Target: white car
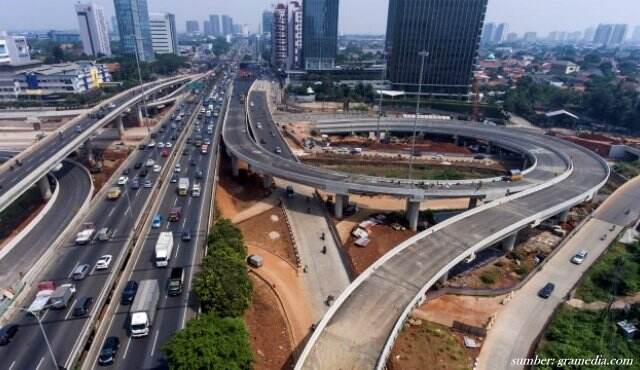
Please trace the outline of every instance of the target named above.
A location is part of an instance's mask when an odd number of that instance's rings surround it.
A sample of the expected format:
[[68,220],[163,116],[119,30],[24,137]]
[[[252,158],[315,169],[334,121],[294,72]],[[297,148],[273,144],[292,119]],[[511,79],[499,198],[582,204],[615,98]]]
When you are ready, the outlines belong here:
[[101,270],[108,269],[110,265],[112,259],[112,255],[104,255],[99,258],[96,264],[95,270]]
[[158,148],[161,149],[165,147],[165,144],[163,142],[159,142],[157,145]]
[[155,162],[153,159],[148,159],[145,164],[145,167],[150,167],[154,166]]
[[165,147],[170,149],[173,146],[171,142],[167,142],[165,145]]
[[118,179],[117,184],[121,186],[125,186],[128,182],[129,179],[128,176],[120,176]]
[[110,103],[108,106],[108,108],[112,109],[116,108],[116,105],[114,103]]
[[147,147],[152,148],[156,146],[155,140],[154,142],[153,140],[151,141],[147,144]]
[[572,257],[571,262],[578,265],[582,264],[586,258],[588,254],[589,253],[585,250],[580,250],[577,254]]
[[174,172],[176,173],[180,173],[181,171],[181,165],[179,164],[178,163],[175,167]]
[[161,168],[161,166],[157,164],[155,166],[154,164],[153,171],[153,172],[157,172],[156,173],[160,172]]

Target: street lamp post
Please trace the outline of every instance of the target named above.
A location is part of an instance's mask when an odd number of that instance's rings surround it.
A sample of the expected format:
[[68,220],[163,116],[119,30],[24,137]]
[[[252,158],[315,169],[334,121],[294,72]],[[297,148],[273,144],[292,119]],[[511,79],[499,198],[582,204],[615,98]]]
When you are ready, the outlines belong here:
[[30,311],[29,310],[25,308],[21,308],[20,310],[28,313],[35,317],[38,323],[43,336],[50,355],[52,361],[54,365],[54,369],[58,369],[58,364],[51,346],[40,318],[37,313]]
[[[379,96],[380,94],[379,101],[379,107],[377,123],[376,132],[376,136],[379,143],[380,141],[380,124],[382,113],[383,94],[382,85],[380,88]],[[385,49],[383,52],[384,59],[384,63],[382,75],[381,84],[383,84],[386,76],[387,62],[387,57],[388,53]]]
[[421,58],[421,65],[419,78],[418,85],[418,91],[415,116],[413,128],[412,144],[411,148],[408,178],[411,180],[412,178],[414,155],[415,151],[416,135],[418,118],[420,107],[420,103],[423,77],[425,61],[426,58],[430,53],[424,50],[418,53]]

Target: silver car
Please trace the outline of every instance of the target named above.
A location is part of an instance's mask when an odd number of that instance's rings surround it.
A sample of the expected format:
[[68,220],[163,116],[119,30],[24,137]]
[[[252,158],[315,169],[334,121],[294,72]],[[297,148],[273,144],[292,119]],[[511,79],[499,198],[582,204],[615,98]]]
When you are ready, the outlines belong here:
[[91,267],[87,264],[81,264],[83,265],[79,265],[73,270],[71,278],[75,281],[79,281],[85,279],[85,278],[89,272],[90,268]]

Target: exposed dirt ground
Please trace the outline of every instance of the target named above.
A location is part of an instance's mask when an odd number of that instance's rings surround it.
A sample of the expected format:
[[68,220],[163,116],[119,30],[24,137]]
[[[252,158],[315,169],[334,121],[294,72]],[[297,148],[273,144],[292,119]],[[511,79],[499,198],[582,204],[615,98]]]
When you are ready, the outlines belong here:
[[405,325],[393,346],[387,365],[389,370],[466,370],[472,368],[474,359],[478,353],[478,349],[470,350],[465,349],[462,335],[436,323],[418,320],[419,325]]
[[[358,215],[365,210],[381,212],[384,211],[400,211],[405,209],[406,205],[406,198],[401,198],[382,195],[364,196],[366,195],[349,195],[349,201],[358,205],[359,210]],[[421,202],[421,209],[444,210],[448,210],[467,209],[469,205],[469,198],[456,198],[454,199],[436,199]],[[320,191],[320,193],[323,199],[326,200],[328,195],[334,195]]]
[[240,174],[236,179],[231,175],[231,166],[229,158],[223,158],[220,162],[219,180],[217,184],[215,203],[221,217],[232,219],[240,212],[249,208],[267,196],[271,192],[263,187],[261,178],[257,175],[248,175],[245,167],[241,167]]
[[488,322],[491,316],[500,310],[503,306],[501,302],[505,299],[505,296],[489,297],[478,297],[451,295],[445,295],[434,299],[431,299],[414,310],[411,315],[412,317],[430,321],[449,327],[453,326],[453,321],[458,321],[466,324],[480,327],[484,327]]
[[252,368],[259,370],[284,369],[290,366],[292,347],[290,334],[280,305],[275,295],[269,286],[261,279],[252,274],[249,274],[253,284],[253,293],[251,305],[244,316],[250,335],[250,341],[255,361]]
[[242,222],[237,225],[241,230],[245,238],[246,243],[258,247],[281,257],[295,266],[296,262],[292,241],[287,226],[285,222],[283,210],[279,207],[274,208]]

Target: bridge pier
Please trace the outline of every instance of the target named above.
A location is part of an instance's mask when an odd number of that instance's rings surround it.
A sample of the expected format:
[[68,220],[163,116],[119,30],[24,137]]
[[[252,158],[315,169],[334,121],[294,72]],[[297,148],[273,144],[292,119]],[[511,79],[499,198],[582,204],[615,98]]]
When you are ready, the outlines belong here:
[[563,223],[567,222],[569,215],[569,209],[568,209],[564,211],[563,211],[557,215],[557,218],[559,223]]
[[115,120],[115,124],[119,134],[120,138],[121,138],[124,136],[125,132],[123,119],[122,115],[119,115]]
[[510,252],[514,250],[515,244],[517,237],[517,233],[514,233],[506,238],[502,241],[502,245],[503,251],[508,252]]
[[335,195],[334,210],[335,217],[340,220],[343,216],[343,211],[345,206],[349,204],[349,198],[348,194],[340,194],[336,193]]
[[52,194],[51,188],[47,174],[38,181],[38,186],[41,195],[44,200],[48,200],[51,198]]
[[144,121],[143,108],[142,104],[138,104],[136,107],[138,122],[139,127],[144,127]]
[[474,197],[470,197],[472,198],[469,198],[469,204],[468,208],[471,209],[475,208],[478,204],[478,198]]
[[231,156],[231,162],[232,172],[232,176],[235,177],[239,176],[239,161],[237,157],[233,156]]
[[95,161],[95,159],[92,150],[92,145],[90,139],[87,139],[84,143],[83,145],[86,156],[87,161],[91,163]]
[[417,231],[418,222],[419,218],[420,204],[420,200],[413,199],[408,197],[406,204],[406,213],[405,211],[406,218],[409,224],[409,228],[414,231]]
[[445,284],[447,282],[448,278],[448,271],[446,272],[441,276],[440,275],[439,282],[441,284]]

